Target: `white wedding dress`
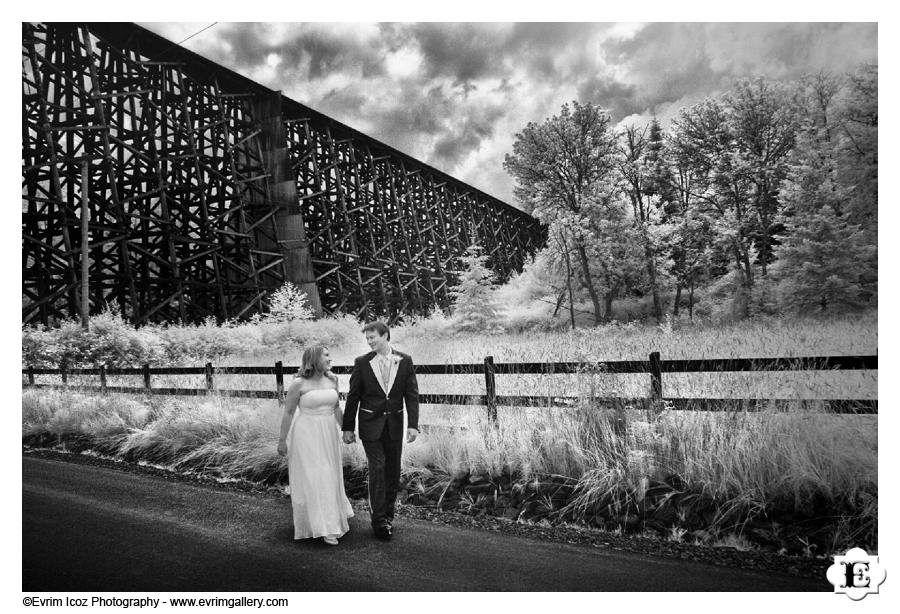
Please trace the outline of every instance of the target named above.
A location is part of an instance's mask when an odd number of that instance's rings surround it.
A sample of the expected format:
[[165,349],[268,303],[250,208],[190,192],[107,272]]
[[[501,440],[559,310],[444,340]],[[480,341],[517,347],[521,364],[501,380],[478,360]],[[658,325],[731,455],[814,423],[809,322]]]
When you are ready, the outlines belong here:
[[344,489],[339,429],[335,419],[334,407],[338,400],[338,392],[334,389],[319,389],[302,393],[287,438],[289,485],[295,532],[294,539],[301,539],[330,536],[337,537],[343,536],[349,529],[348,518],[354,514]]

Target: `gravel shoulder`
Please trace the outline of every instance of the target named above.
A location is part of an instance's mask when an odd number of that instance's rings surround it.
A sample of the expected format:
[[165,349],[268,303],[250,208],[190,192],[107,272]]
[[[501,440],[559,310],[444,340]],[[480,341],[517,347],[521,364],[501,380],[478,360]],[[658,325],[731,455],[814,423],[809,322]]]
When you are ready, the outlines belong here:
[[[739,551],[734,548],[699,546],[637,535],[622,535],[600,530],[569,525],[554,525],[543,523],[516,522],[509,519],[485,515],[477,516],[410,505],[398,506],[397,516],[472,530],[513,535],[550,542],[584,546],[607,550],[689,561],[720,566],[772,572],[807,578],[823,579],[831,560],[823,557],[813,558],[791,556],[755,551]],[[215,490],[235,490],[266,498],[281,499],[287,498],[282,489],[248,482],[228,481],[224,482],[199,474],[184,474],[153,466],[112,460],[88,454],[74,454],[52,450],[23,447],[23,455],[71,463],[97,466],[124,472],[151,475],[170,481],[180,481]],[[352,500],[355,510],[368,511],[365,500]]]

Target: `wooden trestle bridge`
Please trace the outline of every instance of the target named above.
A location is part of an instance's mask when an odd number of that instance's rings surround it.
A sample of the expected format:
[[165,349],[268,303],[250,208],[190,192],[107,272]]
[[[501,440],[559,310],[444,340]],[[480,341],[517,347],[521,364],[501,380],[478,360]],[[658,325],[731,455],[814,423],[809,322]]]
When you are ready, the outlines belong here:
[[363,318],[395,318],[448,306],[460,255],[475,241],[490,255],[489,264],[502,280],[517,271],[546,238],[539,222],[511,206],[339,122],[131,23],[23,24],[23,29],[23,216],[23,322],[46,324],[79,315],[85,278],[91,313],[116,304],[133,323],[239,319],[263,309],[265,296],[288,280],[303,288],[318,313],[351,313]]

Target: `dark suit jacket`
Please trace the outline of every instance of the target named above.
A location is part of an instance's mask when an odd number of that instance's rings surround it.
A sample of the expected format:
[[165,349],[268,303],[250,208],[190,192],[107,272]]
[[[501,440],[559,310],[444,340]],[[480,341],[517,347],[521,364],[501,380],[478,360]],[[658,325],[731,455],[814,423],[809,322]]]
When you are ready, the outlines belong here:
[[409,355],[393,350],[392,355],[400,358],[391,389],[386,394],[382,387],[371,363],[376,356],[374,351],[356,358],[350,378],[343,419],[342,431],[355,431],[358,409],[359,415],[359,438],[364,441],[374,441],[379,439],[387,421],[390,438],[394,440],[403,439],[403,406],[405,402],[408,419],[408,428],[418,429],[418,388],[413,361]]

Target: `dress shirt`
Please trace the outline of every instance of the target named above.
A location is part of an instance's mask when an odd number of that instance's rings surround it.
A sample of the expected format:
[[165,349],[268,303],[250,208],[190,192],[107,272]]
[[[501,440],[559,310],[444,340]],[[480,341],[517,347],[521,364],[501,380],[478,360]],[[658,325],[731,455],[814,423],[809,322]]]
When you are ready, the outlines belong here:
[[384,384],[386,388],[389,386],[390,380],[390,371],[392,360],[392,354],[385,355],[377,354],[376,356]]

